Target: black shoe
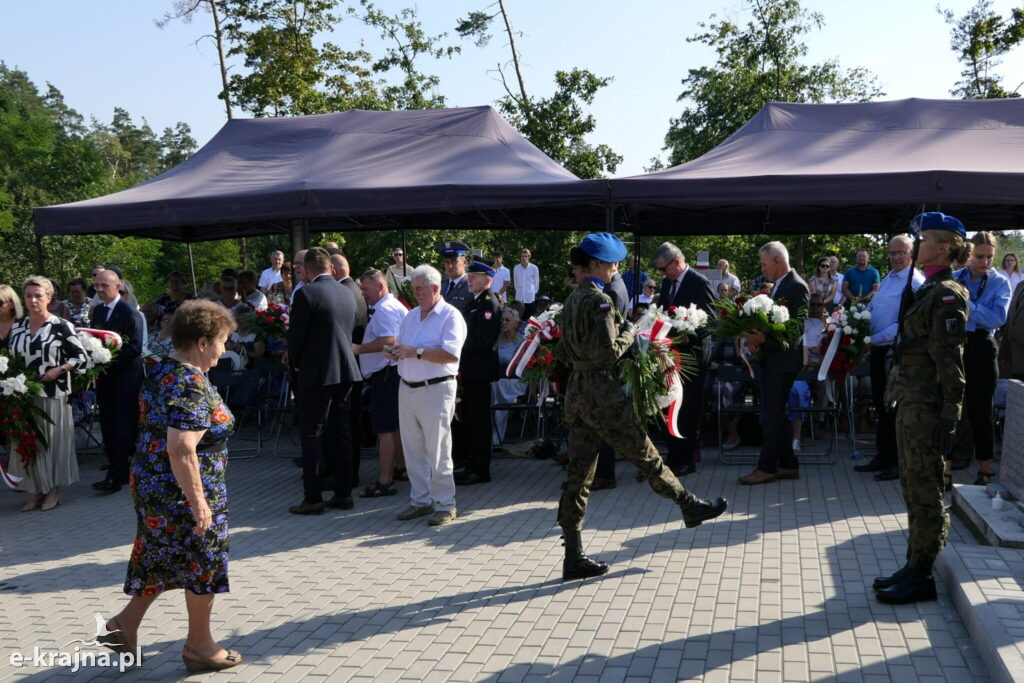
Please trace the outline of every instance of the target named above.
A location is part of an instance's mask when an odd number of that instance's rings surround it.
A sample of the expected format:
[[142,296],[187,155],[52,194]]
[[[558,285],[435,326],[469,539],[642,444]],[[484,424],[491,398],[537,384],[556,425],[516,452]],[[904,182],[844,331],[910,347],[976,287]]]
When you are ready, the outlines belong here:
[[456,485],[462,486],[466,486],[481,483],[486,483],[491,481],[490,477],[478,474],[467,470],[453,476]]
[[899,581],[909,570],[909,569],[906,565],[889,576],[884,576],[875,578],[872,585],[872,589],[876,591],[890,587]]
[[695,463],[690,463],[670,468],[673,473],[677,478],[696,473],[697,469]]
[[117,492],[121,490],[122,484],[109,480],[104,480],[102,481],[93,483],[92,487],[104,495],[109,495]]
[[354,508],[354,500],[350,497],[340,497],[337,494],[323,504],[327,507],[346,510],[350,510]]
[[899,473],[895,468],[890,468],[879,472],[873,477],[877,481],[890,481],[899,479]]
[[596,561],[583,554],[581,536],[579,531],[571,531],[565,530],[563,534],[565,549],[565,557],[563,563],[563,581],[589,578],[599,576],[608,572],[609,567],[607,563]]
[[713,501],[699,498],[688,493],[686,498],[678,503],[683,513],[684,523],[687,529],[698,526],[703,522],[717,517],[724,513],[729,505],[725,498],[719,497]]
[[299,505],[290,507],[289,512],[300,515],[322,515],[325,511],[325,506],[323,502],[311,503],[304,502]]
[[877,457],[864,464],[855,466],[854,469],[857,472],[880,472],[889,469],[889,465]]
[[617,484],[615,479],[596,478],[591,482],[590,491],[604,490],[616,488]]
[[928,600],[935,600],[937,596],[933,577],[914,570],[908,569],[901,579],[887,588],[877,591],[876,596],[879,601],[888,604],[906,604]]

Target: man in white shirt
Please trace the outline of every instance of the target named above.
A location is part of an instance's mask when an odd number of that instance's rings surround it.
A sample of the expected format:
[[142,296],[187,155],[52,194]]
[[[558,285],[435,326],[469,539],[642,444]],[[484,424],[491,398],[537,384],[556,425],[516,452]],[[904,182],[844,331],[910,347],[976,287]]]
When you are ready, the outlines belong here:
[[490,289],[498,298],[499,302],[503,307],[507,302],[507,291],[509,287],[511,276],[510,271],[503,264],[503,256],[502,252],[493,252],[492,257],[494,264],[495,274],[492,281]]
[[408,476],[411,486],[410,506],[397,517],[400,521],[431,514],[429,525],[438,526],[451,522],[456,516],[450,424],[454,414],[456,391],[455,377],[458,372],[461,350],[467,335],[467,326],[460,311],[441,298],[441,274],[430,265],[421,265],[411,272],[413,293],[419,305],[407,314],[401,324],[395,345],[384,349],[390,359],[397,361],[401,383],[399,387],[399,423]]
[[372,431],[379,437],[379,450],[380,473],[375,485],[366,488],[360,496],[364,498],[393,495],[397,492],[393,483],[395,462],[402,458],[398,408],[399,377],[396,362],[384,355],[384,348],[394,344],[407,310],[389,291],[386,275],[377,269],[369,269],[360,277],[359,284],[363,297],[369,305],[369,316],[362,343],[353,343],[353,351],[358,357],[361,372],[370,389],[370,411]]
[[268,300],[265,294],[258,289],[255,270],[244,270],[239,273],[238,280],[239,293],[244,300],[256,311],[265,311],[268,307]]
[[739,292],[741,288],[741,284],[739,278],[734,273],[730,272],[730,263],[725,259],[720,259],[717,264],[717,268],[721,271],[722,276],[720,282],[728,283],[734,292]]
[[530,263],[531,253],[529,249],[523,248],[520,252],[520,263],[514,266],[513,273],[516,300],[524,303],[526,311],[523,319],[527,319],[535,313],[535,301],[540,285],[540,276],[538,267],[534,264]]
[[263,293],[267,293],[270,287],[274,284],[282,281],[281,271],[284,261],[284,254],[280,251],[273,251],[270,255],[271,266],[262,271],[258,283],[258,287]]

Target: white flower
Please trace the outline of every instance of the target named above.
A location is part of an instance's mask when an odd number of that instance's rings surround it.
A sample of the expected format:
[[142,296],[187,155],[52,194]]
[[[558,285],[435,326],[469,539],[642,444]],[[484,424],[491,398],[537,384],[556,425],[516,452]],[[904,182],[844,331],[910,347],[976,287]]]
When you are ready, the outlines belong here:
[[844,334],[848,335],[853,334],[854,330],[851,326],[847,325],[848,326],[844,326],[843,331]]
[[774,324],[782,324],[788,321],[790,317],[788,309],[784,306],[773,306],[771,310],[771,319]]
[[752,315],[761,312],[767,315],[771,312],[773,305],[772,300],[767,295],[761,294],[750,299],[743,304],[742,311],[744,315]]
[[109,363],[112,359],[112,353],[106,348],[101,347],[93,352],[91,360],[92,360],[94,364],[104,364]]
[[0,355],[0,373],[7,372],[9,365],[9,358],[6,356]]
[[871,342],[871,337],[869,336],[865,336],[864,339],[864,343],[866,344],[870,344]]
[[870,320],[871,318],[871,312],[867,310],[864,310],[861,314],[861,319],[866,320]]
[[28,387],[26,383],[26,377],[22,374],[0,380],[0,394],[6,396],[10,396],[16,393],[23,394],[28,391]]

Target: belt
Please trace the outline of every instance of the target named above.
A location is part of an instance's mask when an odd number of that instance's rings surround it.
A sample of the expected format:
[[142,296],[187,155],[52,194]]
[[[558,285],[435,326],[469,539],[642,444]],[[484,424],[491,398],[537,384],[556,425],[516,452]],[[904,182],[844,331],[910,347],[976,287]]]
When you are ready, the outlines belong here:
[[211,442],[198,446],[196,450],[197,453],[211,453],[218,452],[225,449],[227,444],[227,439],[220,440]]
[[409,382],[403,379],[402,382],[407,386],[411,388],[418,388],[431,385],[435,385],[454,379],[454,375],[446,375],[448,376],[439,377],[417,382]]

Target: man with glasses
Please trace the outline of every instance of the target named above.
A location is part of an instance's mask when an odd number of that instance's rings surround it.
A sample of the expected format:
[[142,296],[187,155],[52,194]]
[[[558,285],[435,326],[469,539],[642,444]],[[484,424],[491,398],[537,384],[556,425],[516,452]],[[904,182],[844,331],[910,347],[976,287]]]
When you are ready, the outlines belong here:
[[626,318],[632,320],[640,313],[646,310],[650,304],[654,302],[656,298],[657,286],[653,279],[648,278],[644,283],[640,294],[631,299]]
[[902,297],[906,286],[908,276],[912,275],[911,287],[915,290],[921,286],[925,279],[922,273],[911,267],[913,243],[909,236],[902,235],[892,238],[889,244],[888,255],[891,270],[881,282],[878,290],[868,306],[871,316],[870,320],[871,350],[869,359],[872,396],[877,415],[876,442],[876,455],[870,462],[854,467],[857,472],[875,472],[875,479],[881,481],[895,480],[899,478],[896,438],[895,414],[885,409],[884,400],[887,384],[887,357],[896,339]]
[[388,267],[386,274],[386,278],[389,289],[393,293],[398,293],[400,283],[408,280],[411,269],[407,267],[404,257],[404,251],[400,247],[393,250],[392,256],[394,263]]
[[[689,338],[676,350],[692,355],[696,362],[693,373],[683,383],[684,400],[682,414],[678,417],[683,438],[677,438],[670,435],[666,426],[663,432],[669,451],[667,463],[678,477],[696,472],[695,457],[699,449],[698,437],[703,405],[703,390],[706,374],[701,338]],[[715,313],[712,303],[714,294],[708,279],[688,266],[684,255],[676,245],[665,241],[656,251],[653,259],[655,267],[665,275],[657,302],[662,308],[696,305],[713,317]]]

